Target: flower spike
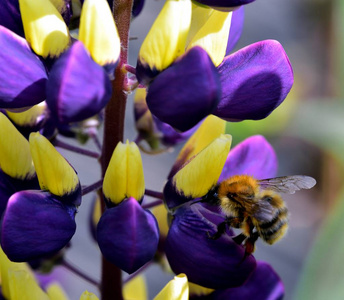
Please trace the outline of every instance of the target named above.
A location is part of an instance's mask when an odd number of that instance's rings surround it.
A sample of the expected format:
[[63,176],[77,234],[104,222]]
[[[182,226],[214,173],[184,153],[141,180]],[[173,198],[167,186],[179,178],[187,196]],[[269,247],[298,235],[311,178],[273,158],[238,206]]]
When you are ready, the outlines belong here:
[[31,179],[36,175],[31,156],[29,143],[20,133],[9,120],[4,114],[0,113],[0,137],[1,135],[0,144],[0,167],[2,171],[13,178],[22,179]]
[[113,204],[117,205],[126,198],[132,197],[140,201],[142,200],[145,188],[142,161],[139,149],[134,142],[127,141],[126,144],[119,142],[114,151],[104,177],[103,188],[104,197]]
[[83,43],[90,53],[95,62],[102,66],[105,66],[112,74],[119,60],[120,50],[120,41],[117,29],[109,6],[106,0],[86,0],[83,5],[80,18],[79,40],[83,42]]
[[52,3],[46,0],[37,0],[33,1],[27,0],[19,0],[20,9],[24,28],[25,36],[35,53],[45,58],[50,57],[54,58],[58,56],[67,48],[70,43],[70,38],[68,29],[61,15]]
[[45,137],[38,133],[31,133],[29,139],[30,146],[32,155],[40,186],[42,190],[47,190],[52,194],[61,197],[72,194],[81,188],[78,177],[75,171],[71,166],[55,148]]
[[167,0],[146,37],[140,49],[136,70],[137,76],[140,83],[149,83],[157,74],[165,69],[173,63],[175,59],[184,53],[185,49],[187,35],[191,24],[191,1],[185,0]]

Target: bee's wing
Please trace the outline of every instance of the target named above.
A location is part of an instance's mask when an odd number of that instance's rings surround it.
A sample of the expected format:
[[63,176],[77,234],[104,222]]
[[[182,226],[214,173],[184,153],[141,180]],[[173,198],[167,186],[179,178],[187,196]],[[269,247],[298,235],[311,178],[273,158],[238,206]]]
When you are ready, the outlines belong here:
[[258,220],[263,223],[271,221],[276,214],[277,209],[271,205],[271,203],[267,201],[260,200],[258,204],[256,206],[252,214],[252,217],[256,218]]
[[258,182],[262,189],[267,189],[276,191],[276,192],[292,194],[299,190],[304,189],[309,189],[313,187],[316,183],[315,179],[311,177],[302,175],[294,175],[292,176],[287,176],[272,178],[268,179],[258,180]]

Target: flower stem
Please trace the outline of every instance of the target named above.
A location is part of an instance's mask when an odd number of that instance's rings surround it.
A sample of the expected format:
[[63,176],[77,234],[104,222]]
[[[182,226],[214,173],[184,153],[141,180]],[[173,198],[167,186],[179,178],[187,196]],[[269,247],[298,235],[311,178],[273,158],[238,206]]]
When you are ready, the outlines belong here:
[[145,189],[145,195],[155,198],[162,200],[164,199],[163,193],[147,189]]
[[[126,75],[122,70],[122,66],[128,62],[128,52],[129,30],[131,18],[131,13],[133,1],[131,0],[114,0],[113,7],[113,14],[118,31],[121,43],[121,48],[120,61],[115,71],[115,78],[112,83],[113,91],[111,98],[105,110],[104,123],[104,135],[101,159],[102,173],[104,175],[112,155],[113,151],[118,143],[123,140],[124,124],[125,110],[127,98],[127,93],[124,92],[123,88],[127,83]],[[102,272],[101,295],[101,300],[111,300],[116,299],[121,300],[123,299],[122,290],[122,277],[121,270],[106,260],[102,256]],[[105,212],[105,202],[102,200],[102,212]]]
[[70,271],[78,276],[82,278],[86,281],[97,287],[101,286],[100,285],[100,282],[97,281],[89,276],[83,272],[67,261],[65,260],[62,261],[62,266],[63,266]]
[[97,190],[101,188],[103,183],[103,180],[102,179],[88,186],[84,187],[82,187],[82,196],[83,196],[93,191]]
[[163,204],[163,201],[160,199],[155,201],[142,205],[142,208],[147,209],[149,209],[159,205]]
[[58,147],[80,154],[91,157],[95,158],[99,158],[100,154],[97,152],[92,151],[88,150],[78,147],[71,145],[61,141],[56,138],[53,141],[54,146]]

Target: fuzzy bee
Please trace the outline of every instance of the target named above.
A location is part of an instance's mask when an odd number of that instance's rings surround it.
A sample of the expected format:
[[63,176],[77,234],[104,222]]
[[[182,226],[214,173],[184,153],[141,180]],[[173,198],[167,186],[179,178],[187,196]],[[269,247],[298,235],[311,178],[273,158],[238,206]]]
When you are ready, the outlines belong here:
[[259,180],[247,175],[237,175],[229,178],[218,184],[203,197],[200,202],[205,202],[214,205],[218,205],[226,217],[225,221],[219,224],[217,228],[217,232],[213,235],[208,234],[209,238],[214,239],[218,239],[225,231],[227,226],[241,229],[243,232],[233,239],[240,244],[244,242],[246,256],[254,252],[256,240],[260,237],[265,243],[272,244],[281,239],[288,229],[288,210],[279,192],[292,194],[299,190],[312,188],[316,183],[314,178],[307,176],[299,175],[279,177],[268,179]]

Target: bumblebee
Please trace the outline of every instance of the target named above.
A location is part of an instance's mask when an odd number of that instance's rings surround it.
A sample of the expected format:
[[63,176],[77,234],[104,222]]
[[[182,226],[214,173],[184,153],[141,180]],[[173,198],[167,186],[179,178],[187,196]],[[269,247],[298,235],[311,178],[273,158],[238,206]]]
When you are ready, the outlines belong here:
[[316,183],[315,179],[309,176],[297,175],[258,180],[251,176],[245,175],[235,175],[219,183],[202,198],[200,202],[205,202],[210,204],[219,206],[226,217],[225,221],[221,223],[217,226],[217,231],[213,236],[208,232],[209,239],[218,239],[226,230],[227,226],[241,229],[242,233],[233,238],[238,244],[244,243],[246,256],[254,252],[256,240],[260,237],[265,243],[272,244],[283,238],[288,228],[288,210],[282,198],[279,193],[287,193],[292,194],[299,190],[312,188]]

